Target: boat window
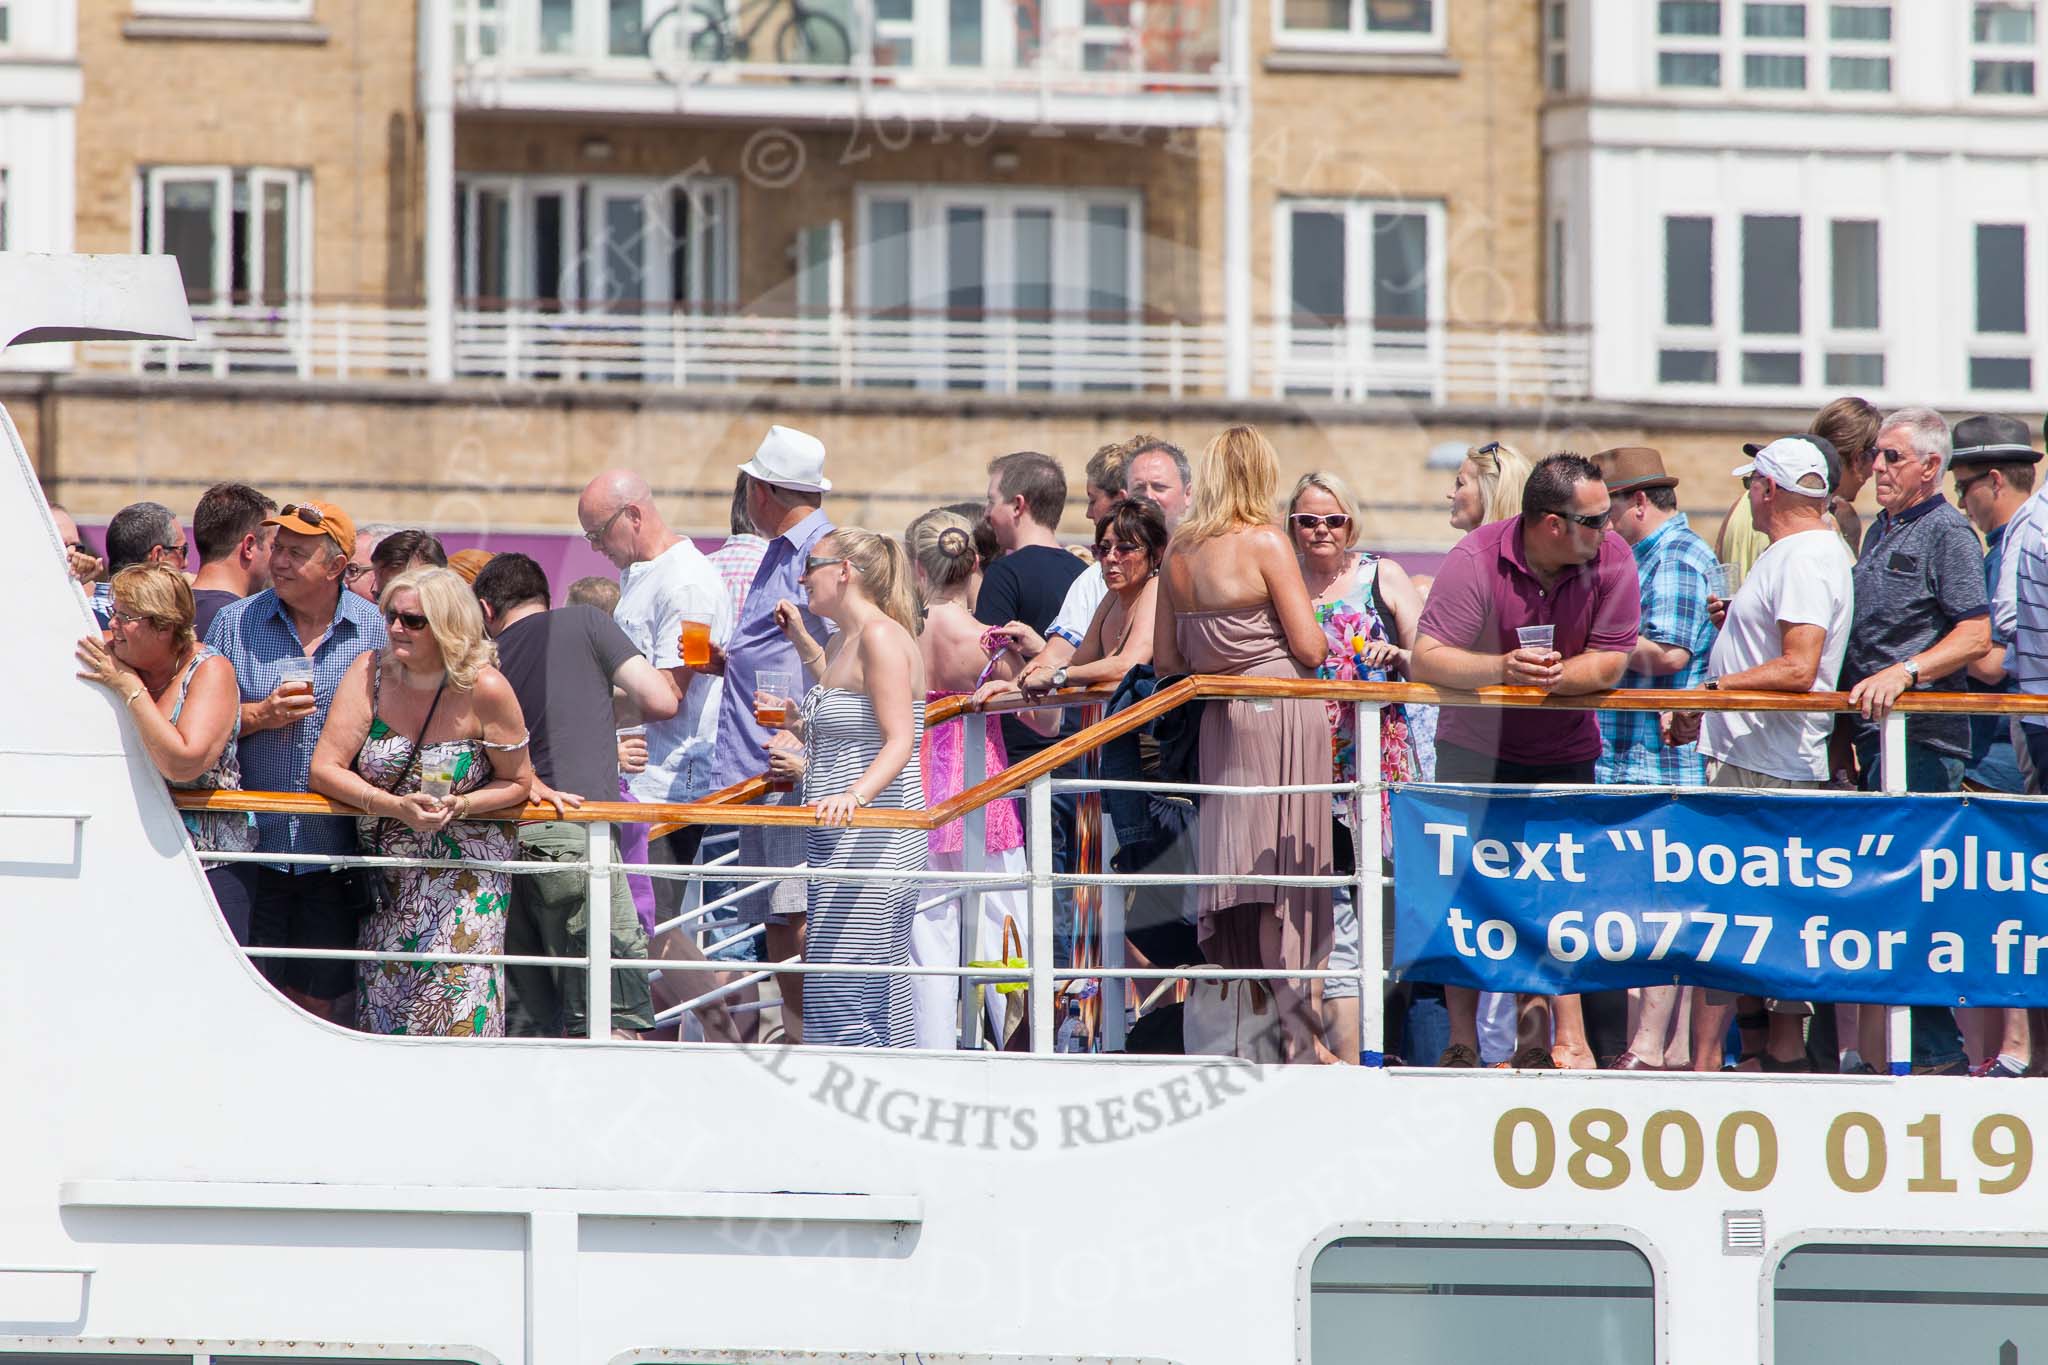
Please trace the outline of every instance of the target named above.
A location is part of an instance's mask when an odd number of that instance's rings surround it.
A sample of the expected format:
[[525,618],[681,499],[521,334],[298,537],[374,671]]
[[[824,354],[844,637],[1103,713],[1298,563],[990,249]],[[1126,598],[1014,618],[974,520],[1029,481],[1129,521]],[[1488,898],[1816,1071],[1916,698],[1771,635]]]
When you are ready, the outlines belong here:
[[1866,1365],[1873,1360],[1936,1360],[1999,1363],[2048,1359],[2048,1247],[1872,1244],[1802,1245],[1780,1261],[1774,1280],[1773,1331],[1775,1360],[1803,1365]]
[[1403,1238],[1342,1238],[1320,1252],[1311,1271],[1310,1336],[1312,1365],[1397,1361],[1413,1365],[1496,1365],[1508,1341],[1517,1365],[1645,1365],[1655,1359],[1652,1269],[1640,1250],[1616,1241],[1510,1239],[1480,1240]]

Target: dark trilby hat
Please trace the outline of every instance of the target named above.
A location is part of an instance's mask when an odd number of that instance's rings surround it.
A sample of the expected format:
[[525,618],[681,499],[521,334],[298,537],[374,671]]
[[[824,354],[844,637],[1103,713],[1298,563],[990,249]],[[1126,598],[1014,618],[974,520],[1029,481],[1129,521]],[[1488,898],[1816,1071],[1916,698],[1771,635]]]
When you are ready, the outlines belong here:
[[1677,478],[1666,473],[1659,450],[1647,447],[1621,447],[1599,452],[1593,458],[1611,495],[1653,488],[1668,488],[1677,486]]
[[2037,463],[2044,457],[2031,447],[2030,432],[2026,424],[2017,419],[2002,416],[1978,415],[1959,420],[1953,428],[1953,450],[1952,465],[1968,465],[2002,463]]

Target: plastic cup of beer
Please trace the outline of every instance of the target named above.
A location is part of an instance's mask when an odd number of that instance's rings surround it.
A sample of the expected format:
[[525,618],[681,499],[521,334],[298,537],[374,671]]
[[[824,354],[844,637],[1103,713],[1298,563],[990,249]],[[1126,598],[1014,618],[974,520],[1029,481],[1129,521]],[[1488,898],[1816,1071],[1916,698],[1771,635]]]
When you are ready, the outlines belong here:
[[304,656],[297,656],[283,659],[279,665],[279,694],[287,697],[312,696],[314,689],[312,661]]
[[1517,634],[1520,647],[1525,650],[1533,650],[1548,653],[1554,650],[1555,624],[1539,624],[1518,627]]
[[756,723],[765,728],[781,728],[789,722],[787,712],[793,685],[793,674],[780,670],[761,670],[755,674],[755,697],[754,706]]
[[1740,573],[1736,566],[1724,562],[1717,563],[1710,572],[1709,581],[1709,595],[1725,601],[1730,600],[1740,581]]
[[705,668],[710,662],[711,638],[709,621],[684,618],[682,622],[679,646],[683,664],[691,668]]

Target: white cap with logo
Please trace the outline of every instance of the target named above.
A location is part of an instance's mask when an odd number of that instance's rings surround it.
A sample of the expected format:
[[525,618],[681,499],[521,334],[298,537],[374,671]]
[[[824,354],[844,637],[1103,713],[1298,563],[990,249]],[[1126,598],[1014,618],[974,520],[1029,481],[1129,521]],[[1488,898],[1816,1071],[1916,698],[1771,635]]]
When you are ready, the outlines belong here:
[[739,467],[740,471],[761,482],[796,490],[821,493],[831,491],[832,484],[824,477],[825,446],[817,438],[789,427],[773,425],[751,460]]
[[[1756,451],[1752,462],[1731,471],[1737,477],[1762,476],[1777,486],[1800,496],[1823,499],[1827,496],[1829,476],[1826,458],[1814,442],[1797,437],[1781,437]],[[1803,485],[1801,481],[1811,475],[1815,482],[1810,486]]]

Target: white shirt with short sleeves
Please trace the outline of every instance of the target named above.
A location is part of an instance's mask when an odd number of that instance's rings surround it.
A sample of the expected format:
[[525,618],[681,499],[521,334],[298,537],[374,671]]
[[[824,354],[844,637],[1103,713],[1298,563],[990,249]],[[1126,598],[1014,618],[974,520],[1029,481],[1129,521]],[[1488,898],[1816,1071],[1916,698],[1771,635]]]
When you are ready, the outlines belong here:
[[[621,597],[613,617],[640,653],[661,670],[681,666],[680,635],[684,618],[710,620],[712,643],[724,648],[735,626],[731,598],[715,565],[688,540],[682,540],[653,560],[631,566],[622,574]],[[688,801],[708,793],[722,680],[709,674],[694,674],[686,687],[678,714],[671,720],[647,723],[648,767],[626,780],[635,799],[644,802]]]
[[1063,637],[1077,648],[1083,640],[1097,610],[1108,592],[1101,565],[1092,563],[1082,574],[1073,580],[1054,619],[1047,632],[1046,638]]
[[[1710,657],[1709,677],[1718,678],[1760,666],[1783,655],[1783,626],[1818,625],[1824,629],[1823,648],[1811,692],[1834,691],[1847,647],[1854,611],[1853,558],[1838,532],[1822,526],[1772,543],[1757,559],[1732,600]],[[1827,740],[1834,718],[1826,713],[1780,712],[1706,712],[1698,749],[1708,757],[1790,781],[1823,781],[1828,775]]]

